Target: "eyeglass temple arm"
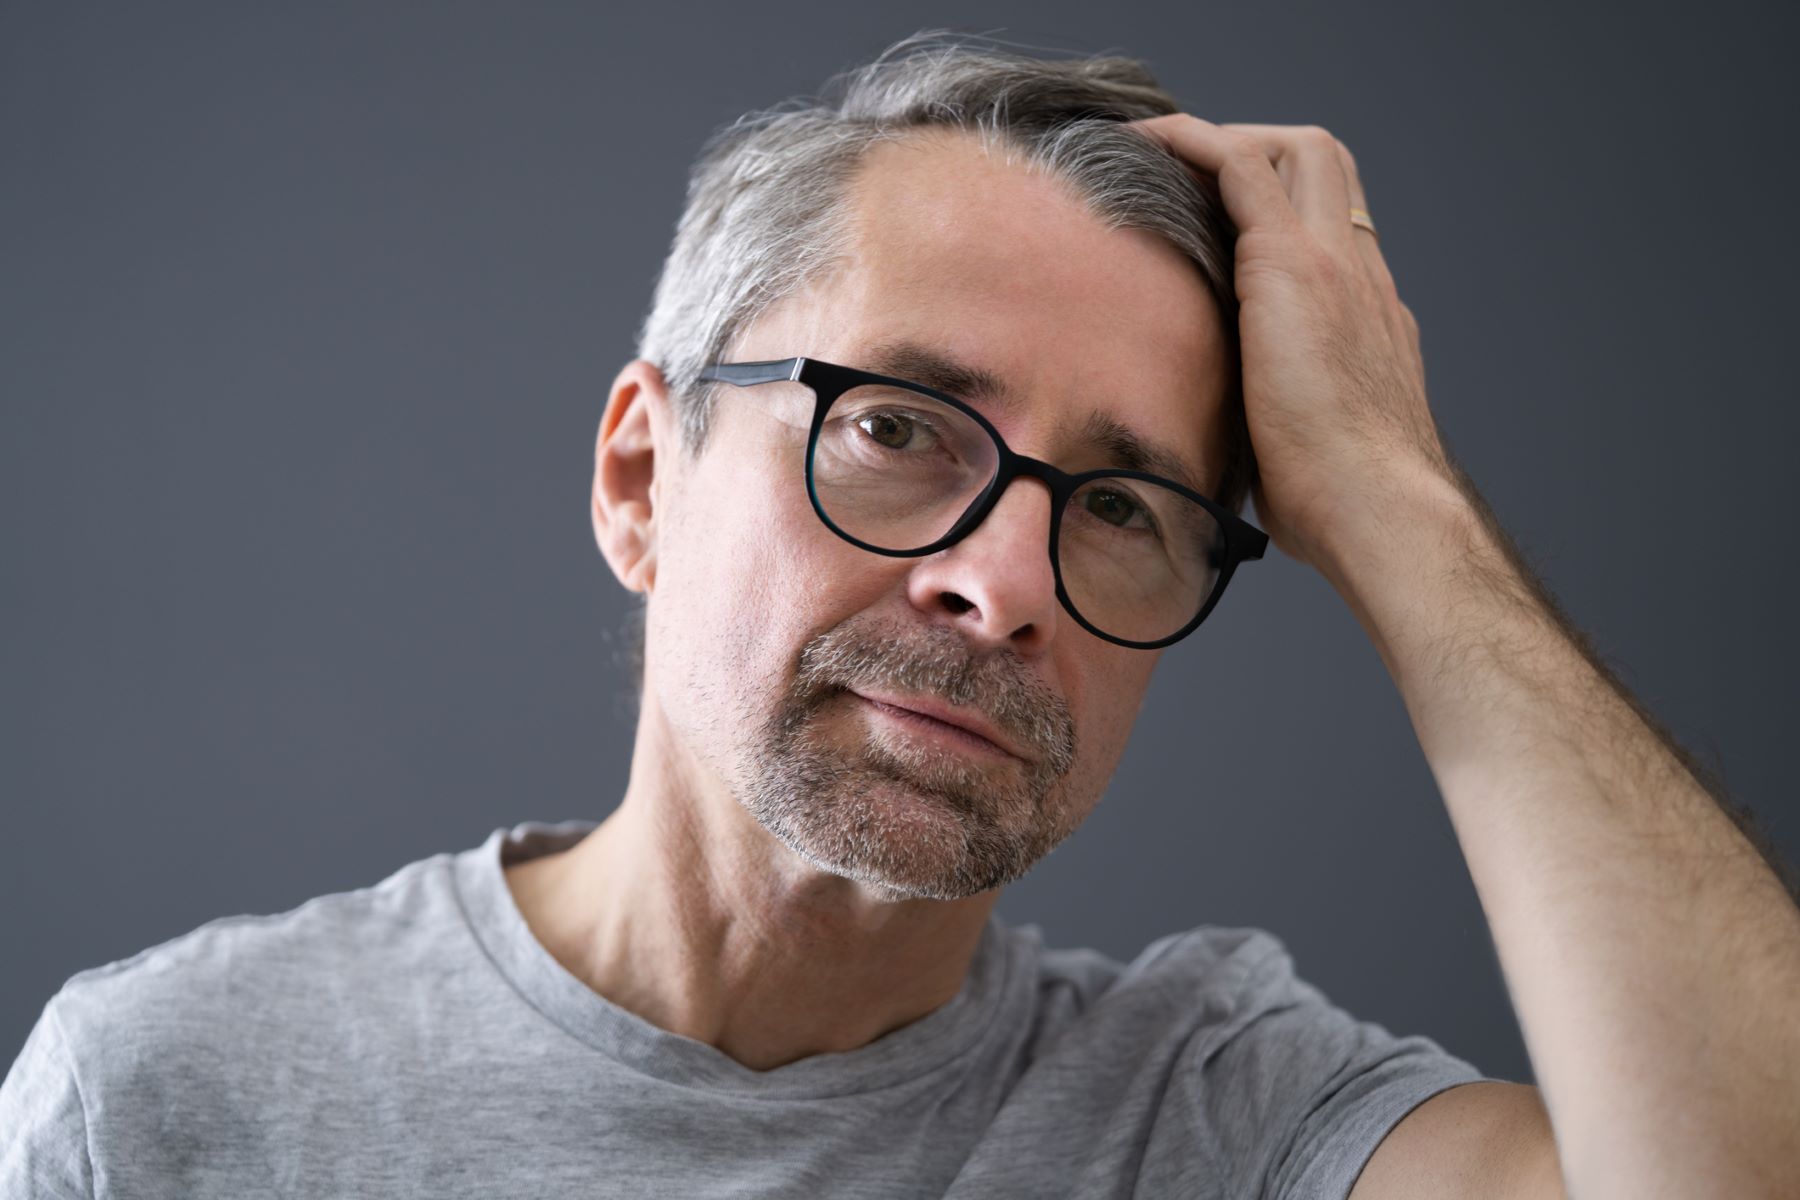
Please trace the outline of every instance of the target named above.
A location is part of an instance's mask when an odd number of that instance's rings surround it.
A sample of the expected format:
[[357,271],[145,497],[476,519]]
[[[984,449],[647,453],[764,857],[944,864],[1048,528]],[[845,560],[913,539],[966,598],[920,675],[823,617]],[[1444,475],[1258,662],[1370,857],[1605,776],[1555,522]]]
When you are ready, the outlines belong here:
[[732,363],[715,363],[702,370],[696,379],[702,382],[715,381],[744,386],[797,378],[804,358],[795,357],[781,360],[768,360]]
[[1239,557],[1246,560],[1258,560],[1263,558],[1269,539],[1269,535],[1237,516],[1237,525],[1236,536],[1244,540],[1244,548]]

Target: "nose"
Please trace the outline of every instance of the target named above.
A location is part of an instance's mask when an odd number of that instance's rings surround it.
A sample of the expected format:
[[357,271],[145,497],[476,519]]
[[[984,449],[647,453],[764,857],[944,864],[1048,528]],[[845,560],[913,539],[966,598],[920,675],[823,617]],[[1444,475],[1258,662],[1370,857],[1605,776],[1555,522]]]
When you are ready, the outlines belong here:
[[1053,635],[1060,607],[1048,551],[1050,493],[1043,481],[1023,476],[1014,479],[981,523],[956,544],[920,560],[908,577],[908,597],[914,606],[936,620],[947,614],[964,635],[986,648],[1006,647],[1024,656],[1042,654]]

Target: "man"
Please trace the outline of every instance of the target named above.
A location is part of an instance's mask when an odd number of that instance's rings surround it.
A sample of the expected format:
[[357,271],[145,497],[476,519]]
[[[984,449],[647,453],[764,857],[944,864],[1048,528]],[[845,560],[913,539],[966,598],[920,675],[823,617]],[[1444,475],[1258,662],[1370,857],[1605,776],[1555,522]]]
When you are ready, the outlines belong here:
[[[402,1195],[1501,1196],[1777,1196],[1799,1179],[1800,918],[1774,873],[1670,745],[1581,649],[1443,448],[1427,406],[1416,328],[1383,263],[1353,160],[1322,129],[1212,124],[1177,110],[1139,65],[1114,58],[1051,64],[910,42],[849,79],[842,100],[736,125],[703,157],[640,350],[615,380],[599,429],[591,513],[600,549],[623,585],[646,598],[641,707],[627,795],[604,823],[526,824],[280,916],[231,918],[73,979],[51,1000],[0,1094],[0,1181],[8,1195]],[[1472,869],[1543,1090],[1490,1080],[1430,1042],[1353,1020],[1304,983],[1268,934],[1204,927],[1158,940],[1129,964],[1042,945],[992,914],[999,892],[1081,824],[1115,768],[1161,648],[1192,631],[1263,536],[1235,514],[1246,485],[1276,546],[1321,570],[1355,611],[1401,689]]]

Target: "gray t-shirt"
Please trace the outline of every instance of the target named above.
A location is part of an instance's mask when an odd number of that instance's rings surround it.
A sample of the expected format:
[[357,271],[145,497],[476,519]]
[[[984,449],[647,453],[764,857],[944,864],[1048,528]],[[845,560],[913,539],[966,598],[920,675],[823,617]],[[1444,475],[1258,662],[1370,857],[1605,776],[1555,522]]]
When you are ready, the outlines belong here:
[[129,958],[73,975],[49,1001],[0,1090],[0,1196],[157,1198],[619,1196],[730,1197],[1343,1197],[1386,1131],[1428,1096],[1483,1076],[1424,1036],[1400,1038],[1348,1015],[1296,976],[1282,944],[1260,930],[1203,926],[1157,939],[1126,965],[1088,949],[1046,949],[1038,925],[1009,926],[992,914],[959,995],[935,1011],[862,1047],[756,1072],[707,1044],[660,1029],[589,990],[538,944],[509,895],[501,865],[573,844],[593,821],[497,828],[480,847],[414,861],[372,887],[318,897],[284,914],[224,917]]

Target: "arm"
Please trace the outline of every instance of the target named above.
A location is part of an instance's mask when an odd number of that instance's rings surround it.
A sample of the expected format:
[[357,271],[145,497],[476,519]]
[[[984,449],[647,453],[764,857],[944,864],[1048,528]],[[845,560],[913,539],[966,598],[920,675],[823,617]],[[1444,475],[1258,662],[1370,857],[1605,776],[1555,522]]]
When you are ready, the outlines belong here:
[[1530,1090],[1476,1084],[1432,1098],[1399,1123],[1368,1164],[1356,1196],[1556,1195],[1561,1190],[1507,1147],[1551,1149],[1572,1195],[1776,1197],[1800,1175],[1800,1018],[1800,910],[1716,791],[1571,629],[1443,446],[1426,400],[1417,324],[1398,296],[1373,234],[1349,223],[1349,209],[1366,205],[1353,157],[1320,127],[1215,125],[1185,113],[1134,123],[1211,178],[1238,233],[1235,250],[1244,402],[1259,473],[1256,510],[1279,548],[1319,569],[1352,608],[1399,687],[1471,870],[1547,1107],[1534,1118]]
[[1413,1110],[1381,1141],[1350,1192],[1349,1200],[1450,1200],[1481,1197],[1485,1200],[1561,1200],[1565,1197],[1555,1143],[1539,1088],[1519,1083],[1482,1082],[1463,1085],[1438,1094]]
[[1675,746],[1601,664],[1532,575],[1468,483],[1423,474],[1384,520],[1404,541],[1370,523],[1345,525],[1327,541],[1321,568],[1356,614],[1398,684],[1471,870],[1546,1102],[1569,1189],[1582,1197],[1680,1195],[1777,1196],[1800,1177],[1800,1040],[1800,917],[1783,882]]

